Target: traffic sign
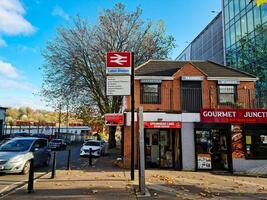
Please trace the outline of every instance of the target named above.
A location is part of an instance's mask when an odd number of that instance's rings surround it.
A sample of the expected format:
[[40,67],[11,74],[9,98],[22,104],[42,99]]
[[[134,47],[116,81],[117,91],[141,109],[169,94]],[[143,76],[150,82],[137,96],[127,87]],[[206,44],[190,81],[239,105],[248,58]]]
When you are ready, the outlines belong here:
[[107,88],[106,86],[107,91],[107,95],[110,96],[127,96],[131,94],[131,90],[130,92],[131,87],[131,83],[130,76],[107,76]]
[[117,75],[126,74],[130,75],[131,73],[131,67],[132,61],[131,52],[109,52],[107,53],[106,62],[106,73],[109,75]]

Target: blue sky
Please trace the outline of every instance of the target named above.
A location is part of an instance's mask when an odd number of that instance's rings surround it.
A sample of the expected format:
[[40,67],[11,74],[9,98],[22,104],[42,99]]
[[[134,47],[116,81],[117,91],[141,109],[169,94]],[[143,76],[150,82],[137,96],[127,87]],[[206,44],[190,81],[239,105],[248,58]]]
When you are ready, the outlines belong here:
[[210,11],[221,11],[221,0],[120,0],[122,1],[114,0],[0,0],[0,106],[12,107],[29,106],[36,108],[46,109],[45,102],[37,95],[42,83],[42,72],[40,68],[44,63],[41,53],[44,49],[47,41],[51,40],[55,35],[57,27],[61,25],[67,25],[71,23],[71,18],[77,14],[79,14],[84,17],[92,24],[96,23],[98,14],[104,9],[113,7],[113,5],[120,2],[126,5],[127,10],[132,10],[139,6],[143,8],[143,19],[155,21],[162,20],[165,22],[167,33],[175,37],[177,47],[170,56],[174,59],[188,44],[211,20],[217,14]]

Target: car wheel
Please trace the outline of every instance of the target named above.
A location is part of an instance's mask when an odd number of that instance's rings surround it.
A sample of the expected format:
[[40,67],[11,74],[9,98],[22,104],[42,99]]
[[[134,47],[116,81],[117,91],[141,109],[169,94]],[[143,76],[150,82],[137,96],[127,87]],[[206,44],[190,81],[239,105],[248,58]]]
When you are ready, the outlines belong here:
[[22,172],[22,174],[28,174],[30,170],[30,161],[27,161],[24,166]]
[[51,157],[49,155],[43,165],[46,167],[50,165],[50,163]]

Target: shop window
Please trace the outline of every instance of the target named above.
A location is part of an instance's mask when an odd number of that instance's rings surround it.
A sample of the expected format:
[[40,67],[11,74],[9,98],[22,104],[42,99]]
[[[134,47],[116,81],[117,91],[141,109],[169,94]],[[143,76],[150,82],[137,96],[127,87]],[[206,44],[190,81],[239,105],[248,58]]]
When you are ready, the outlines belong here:
[[245,147],[246,153],[246,158],[253,159],[267,159],[267,130],[265,129],[253,129],[249,130],[245,130],[245,134],[246,138],[245,137],[246,145],[246,149]]
[[236,99],[236,86],[230,85],[219,85],[218,90],[218,95],[219,103],[222,104],[234,104]]
[[144,104],[160,104],[160,99],[161,89],[160,84],[141,84],[141,103]]

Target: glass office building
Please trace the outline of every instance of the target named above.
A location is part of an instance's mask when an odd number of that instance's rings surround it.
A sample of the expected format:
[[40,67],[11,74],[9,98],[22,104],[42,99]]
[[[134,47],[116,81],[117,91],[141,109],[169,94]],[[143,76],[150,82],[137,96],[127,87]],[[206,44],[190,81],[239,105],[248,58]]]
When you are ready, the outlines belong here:
[[263,32],[260,28],[267,29],[267,4],[262,5],[261,7],[256,7],[256,0],[222,0],[223,10],[224,39],[225,53],[225,64],[229,66],[237,67],[241,68],[245,68],[245,65],[252,67],[255,62],[262,65],[267,67],[267,55],[263,54],[255,60],[255,53],[251,52],[254,56],[254,57],[244,59],[244,49],[244,44],[249,43],[251,51],[256,50],[253,48],[267,48],[267,31]]
[[220,12],[198,35],[176,59],[177,60],[210,60],[220,64],[224,64],[223,47],[223,34],[222,17],[222,13]]

